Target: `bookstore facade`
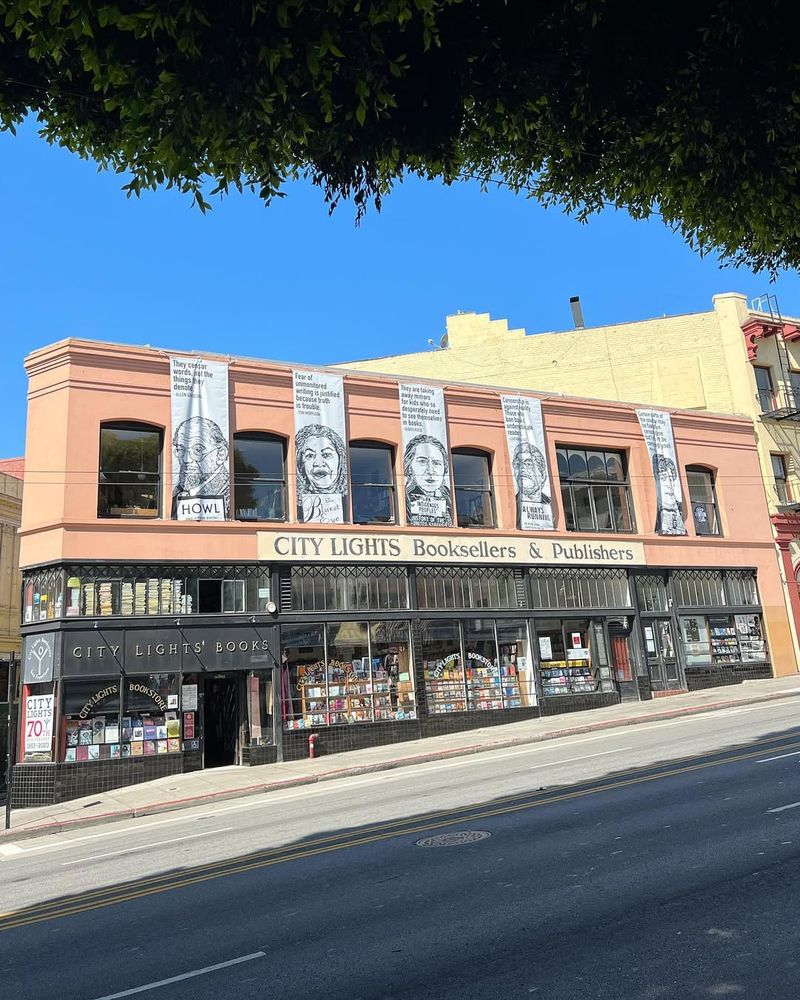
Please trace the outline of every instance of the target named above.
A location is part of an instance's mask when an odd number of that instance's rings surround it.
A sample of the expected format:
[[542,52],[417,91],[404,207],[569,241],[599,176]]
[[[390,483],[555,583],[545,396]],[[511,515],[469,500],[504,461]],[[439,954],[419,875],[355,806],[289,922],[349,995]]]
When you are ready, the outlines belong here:
[[[23,715],[12,796],[16,806],[39,805],[207,766],[261,764],[396,742],[795,671],[788,626],[750,424],[737,418],[646,412],[617,403],[511,396],[480,387],[405,386],[394,381],[227,358],[216,419],[181,410],[203,358],[69,340],[32,355],[22,561]],[[210,394],[220,373],[211,366],[200,380]],[[653,458],[653,427],[661,436]]]

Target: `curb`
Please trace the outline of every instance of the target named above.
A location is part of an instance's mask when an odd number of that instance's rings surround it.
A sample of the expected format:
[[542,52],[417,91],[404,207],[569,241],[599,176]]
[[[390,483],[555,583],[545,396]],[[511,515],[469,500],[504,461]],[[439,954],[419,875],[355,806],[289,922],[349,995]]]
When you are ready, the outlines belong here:
[[543,733],[511,737],[461,747],[425,752],[380,762],[352,765],[317,774],[279,780],[208,793],[90,816],[61,821],[45,822],[30,828],[21,827],[0,832],[0,844],[35,838],[118,821],[180,810],[203,804],[248,797],[370,773],[392,770],[424,763],[547,741],[590,732],[633,726],[684,716],[703,714],[740,706],[763,703],[795,697],[800,693],[800,687],[796,689],[739,699],[729,699],[704,705],[672,709],[626,718],[616,718],[588,724],[550,730]]

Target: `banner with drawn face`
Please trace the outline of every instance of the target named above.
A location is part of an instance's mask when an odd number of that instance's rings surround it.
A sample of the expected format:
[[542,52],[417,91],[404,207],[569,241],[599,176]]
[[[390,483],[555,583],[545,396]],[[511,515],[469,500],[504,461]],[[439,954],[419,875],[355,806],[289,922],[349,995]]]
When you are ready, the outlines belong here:
[[172,439],[173,517],[179,520],[224,520],[228,518],[230,504],[228,366],[225,362],[217,362],[195,357],[174,357],[170,359]]
[[453,526],[453,503],[443,390],[439,387],[413,384],[399,384],[399,392],[404,451],[404,473],[407,523],[414,526]]
[[655,532],[662,535],[686,535],[687,531],[684,521],[682,490],[675,448],[670,414],[664,411],[646,410],[637,410],[636,412],[649,454],[657,494],[657,510]]
[[343,378],[338,376],[309,371],[293,371],[294,391],[295,437],[298,521],[306,523],[344,523],[347,509],[348,475],[345,423]]
[[541,404],[538,398],[505,395],[501,397],[508,450],[511,462],[515,486],[517,517],[517,526],[522,530],[552,530],[554,526],[549,475],[546,454]]

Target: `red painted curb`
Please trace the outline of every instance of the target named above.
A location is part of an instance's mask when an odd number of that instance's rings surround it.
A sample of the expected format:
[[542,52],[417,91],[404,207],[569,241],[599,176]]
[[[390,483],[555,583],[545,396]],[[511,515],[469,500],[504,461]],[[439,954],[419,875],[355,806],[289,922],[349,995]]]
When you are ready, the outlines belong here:
[[795,690],[768,694],[744,699],[721,701],[699,706],[689,706],[625,718],[618,718],[547,731],[543,733],[508,738],[490,742],[440,750],[433,750],[409,756],[333,769],[316,775],[306,775],[223,790],[90,816],[60,821],[44,821],[31,828],[22,827],[0,832],[0,843],[33,838],[61,832],[68,832],[83,827],[178,810],[196,805],[246,797],[363,774],[396,769],[417,764],[542,742],[593,731],[620,728],[673,718],[794,697],[799,693]]

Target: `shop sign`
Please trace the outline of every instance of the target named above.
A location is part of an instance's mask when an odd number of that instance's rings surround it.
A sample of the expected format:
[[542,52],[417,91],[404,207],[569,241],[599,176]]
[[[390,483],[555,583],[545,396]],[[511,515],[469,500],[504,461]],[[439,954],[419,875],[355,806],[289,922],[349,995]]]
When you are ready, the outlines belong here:
[[63,632],[62,673],[66,677],[108,675],[119,674],[122,663],[122,632],[102,628]]
[[54,709],[54,695],[49,695],[27,697],[25,704],[25,726],[24,749],[25,754],[40,753],[50,753],[52,744]]
[[182,646],[184,672],[201,671],[221,671],[235,669],[263,669],[275,666],[275,661],[270,649],[270,627],[257,629],[252,626],[240,626],[221,629],[185,628],[181,630],[184,642]]
[[266,530],[258,532],[258,554],[260,560],[271,562],[308,563],[320,562],[381,563],[391,561],[420,564],[547,565],[624,566],[645,565],[644,545],[638,541],[557,540],[517,536],[487,535],[475,536],[428,534],[393,534],[380,532],[326,532]]
[[44,683],[49,683],[53,678],[55,654],[55,633],[51,632],[32,636],[25,636],[24,643],[22,679],[23,684]]

